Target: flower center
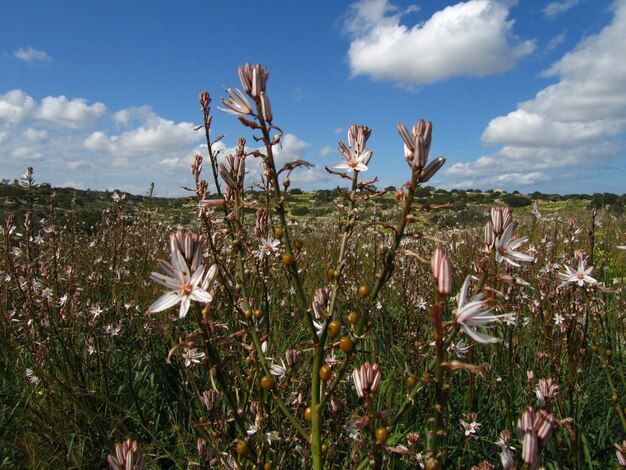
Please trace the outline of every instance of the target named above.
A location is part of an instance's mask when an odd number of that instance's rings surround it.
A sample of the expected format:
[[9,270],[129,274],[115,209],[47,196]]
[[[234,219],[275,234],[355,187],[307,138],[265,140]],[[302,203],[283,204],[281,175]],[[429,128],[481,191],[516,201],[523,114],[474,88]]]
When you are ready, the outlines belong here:
[[182,295],[186,295],[186,296],[190,295],[193,290],[193,286],[189,283],[183,283],[180,288],[178,292]]

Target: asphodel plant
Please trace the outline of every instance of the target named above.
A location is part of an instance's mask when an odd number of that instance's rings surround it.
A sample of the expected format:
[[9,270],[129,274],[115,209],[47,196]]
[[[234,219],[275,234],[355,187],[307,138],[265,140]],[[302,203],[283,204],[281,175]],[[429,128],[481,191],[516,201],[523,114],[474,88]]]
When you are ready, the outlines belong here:
[[[448,297],[452,291],[450,261],[438,247],[431,260],[435,301],[431,312],[435,353],[420,386],[413,383],[403,401],[390,410],[378,410],[374,399],[386,371],[358,356],[363,340],[373,333],[372,314],[394,272],[398,255],[420,257],[401,246],[404,238],[422,239],[422,234],[408,229],[418,218],[414,196],[419,185],[430,180],[445,163],[444,156],[429,161],[433,124],[420,119],[411,129],[400,123],[396,127],[404,145],[398,152],[408,165],[409,180],[394,194],[400,206],[397,221],[376,221],[387,241],[377,264],[358,264],[357,232],[372,224],[358,219],[368,200],[384,195],[375,189],[376,180],[363,177],[374,154],[366,146],[372,130],[362,124],[349,126],[347,142],[339,142],[338,148],[342,161],[324,169],[347,185],[338,203],[337,244],[330,252],[334,257],[321,277],[313,274],[298,227],[288,223],[287,204],[292,173],[313,167],[302,159],[277,164],[277,151],[286,136],[275,123],[268,92],[269,71],[260,65],[246,64],[238,69],[242,88],[227,88],[222,111],[235,116],[252,134],[254,145],[250,146],[242,136],[230,150],[212,132],[211,98],[206,91],[200,94],[203,123],[211,172],[209,182],[202,178],[204,157],[197,154],[192,166],[199,214],[204,234],[172,234],[171,261],[160,261],[163,274],[153,273],[152,278],[170,290],[151,306],[153,313],[178,305],[180,319],[192,308],[195,328],[182,334],[169,356],[181,350],[190,383],[205,406],[199,418],[198,431],[207,465],[271,468],[285,462],[280,451],[299,454],[306,464],[322,470],[334,436],[328,427],[331,415],[346,405],[344,384],[350,380],[360,413],[344,426],[348,433],[358,436],[350,453],[361,468],[381,468],[390,449],[385,442],[425,386],[434,385],[435,398],[425,461],[429,468],[440,468],[445,458],[446,410],[449,393],[448,376],[453,370],[472,367],[448,361],[447,352],[456,334],[468,334],[478,342],[498,341],[474,330],[495,318],[480,293],[467,303],[469,276],[463,288],[456,321],[446,321]],[[287,325],[299,325],[306,337],[291,340],[278,335],[289,333]],[[224,412],[217,412],[214,398],[209,408],[206,397],[217,392]],[[208,384],[199,377],[206,366],[212,391],[202,390]],[[480,292],[485,279],[473,291]],[[355,266],[369,272],[354,272]],[[310,374],[297,368],[308,367]]]

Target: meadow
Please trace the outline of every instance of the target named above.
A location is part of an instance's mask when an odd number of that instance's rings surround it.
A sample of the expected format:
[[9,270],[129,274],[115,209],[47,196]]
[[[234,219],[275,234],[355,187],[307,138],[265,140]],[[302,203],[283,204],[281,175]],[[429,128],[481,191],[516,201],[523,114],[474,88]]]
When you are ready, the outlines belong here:
[[[407,161],[407,184],[379,191],[366,165],[373,156],[366,146],[370,129],[353,125],[339,148],[343,161],[326,169],[336,176],[338,189],[304,193],[291,187],[290,175],[309,163],[299,160],[277,167],[272,153],[281,138],[266,91],[267,69],[247,64],[238,70],[242,89],[229,88],[222,105],[242,123],[251,143],[254,136],[260,148],[248,147],[242,137],[231,155],[216,154],[209,93],[200,94],[207,155],[197,155],[190,172],[191,197],[174,201],[120,193],[74,193],[37,185],[32,168],[15,185],[3,184],[5,222],[0,231],[0,467],[5,468],[327,468],[461,468],[626,468],[626,268],[624,196],[607,195],[562,197],[474,191],[440,191],[426,185],[446,159],[428,157],[433,125],[421,119],[413,126],[398,125],[398,157]],[[246,181],[246,167],[260,162],[265,172],[259,181]]]

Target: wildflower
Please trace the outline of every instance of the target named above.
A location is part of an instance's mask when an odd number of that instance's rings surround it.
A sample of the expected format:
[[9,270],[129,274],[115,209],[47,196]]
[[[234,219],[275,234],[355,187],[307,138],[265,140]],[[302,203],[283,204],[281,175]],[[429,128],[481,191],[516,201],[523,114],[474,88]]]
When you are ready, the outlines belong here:
[[145,467],[145,455],[140,450],[137,442],[129,438],[125,442],[116,444],[115,449],[115,455],[106,456],[111,470],[143,470]]
[[221,398],[218,392],[212,388],[202,392],[200,396],[200,400],[204,405],[209,413],[214,411],[218,411],[221,403]]
[[425,310],[427,307],[427,303],[423,297],[418,297],[417,301],[416,299],[415,307],[420,310]]
[[[202,303],[210,303],[213,299],[212,294],[203,289],[199,283],[205,283],[207,278],[203,279],[204,271],[204,266],[200,266],[191,276],[187,263],[179,250],[175,249],[173,255],[173,262],[170,266],[167,262],[159,262],[160,266],[166,271],[166,275],[154,272],[149,277],[154,281],[172,290],[164,294],[151,305],[148,310],[149,313],[154,313],[162,311],[180,303],[179,317],[183,319],[186,315],[190,306],[191,299]],[[217,266],[213,265],[209,270],[207,275],[210,279],[214,279],[217,273]]]
[[273,363],[270,367],[269,366],[270,374],[275,376],[281,379],[286,375],[287,369],[283,360],[281,358],[281,364]]
[[528,240],[526,236],[518,239],[513,239],[513,233],[517,225],[516,223],[511,222],[504,230],[501,236],[497,238],[495,242],[496,254],[496,260],[498,263],[504,260],[512,266],[519,267],[518,261],[527,262],[535,261],[533,257],[527,254],[522,253],[516,250]]
[[509,442],[511,438],[511,432],[508,430],[504,430],[500,432],[499,438],[496,443],[501,449],[501,462],[504,470],[509,470],[515,468],[513,457],[510,451],[515,448],[509,446]]
[[499,315],[493,315],[488,307],[488,303],[483,293],[476,295],[468,302],[466,301],[469,287],[470,276],[468,274],[461,289],[455,320],[472,339],[479,343],[485,344],[490,343],[496,343],[500,341],[499,339],[480,332],[474,328],[478,326],[487,326],[491,323],[503,319],[511,319],[514,315],[514,313]]
[[476,421],[477,417],[476,413],[469,413],[464,415],[467,421],[464,420],[460,420],[461,427],[464,431],[466,438],[472,434],[476,434],[481,424]]
[[352,376],[358,397],[362,399],[367,395],[372,395],[376,393],[380,385],[380,382],[382,378],[382,373],[380,372],[378,364],[371,365],[367,362],[359,368],[355,368],[352,374]]
[[25,371],[25,376],[29,383],[33,385],[37,385],[38,384],[40,380],[34,373],[32,369],[28,368]]
[[472,346],[468,345],[465,341],[460,341],[457,343],[452,343],[449,348],[450,351],[454,352],[456,356],[460,359],[464,359]]
[[557,312],[554,316],[554,322],[556,326],[560,326],[564,324],[566,319],[565,318],[563,315]]
[[371,133],[371,129],[366,126],[351,125],[348,131],[348,147],[343,142],[339,141],[339,151],[345,161],[331,165],[335,168],[345,170],[348,174],[354,170],[359,171],[367,171],[367,166],[372,155],[372,151],[365,148],[366,143]]
[[298,350],[293,349],[289,349],[285,351],[285,356],[287,361],[287,365],[290,367],[297,367],[300,361],[301,352]]
[[518,420],[518,437],[522,445],[522,459],[531,469],[535,469],[539,464],[539,458],[541,451],[546,445],[548,440],[557,424],[556,418],[545,410],[537,412],[531,407],[528,407],[522,414]]
[[449,295],[451,291],[451,274],[449,261],[439,246],[437,247],[431,258],[431,267],[433,271],[433,276],[437,282],[437,290],[440,295]]
[[620,445],[616,443],[615,446],[617,459],[619,464],[622,468],[626,468],[626,440],[624,440]]
[[313,297],[312,306],[315,316],[316,320],[322,320],[327,316],[331,298],[332,296],[332,287],[324,287],[316,290]]
[[259,98],[262,91],[265,92],[267,79],[268,79],[269,75],[267,68],[257,64],[253,66],[247,62],[244,66],[240,66],[238,70],[239,77],[245,92],[252,96],[254,98]]
[[556,289],[560,289],[566,285],[576,283],[579,287],[583,287],[585,284],[594,285],[598,282],[589,274],[593,271],[593,267],[586,268],[586,262],[581,258],[578,263],[577,270],[567,265],[564,264],[565,272],[559,274],[564,281]]
[[543,409],[546,407],[546,402],[551,401],[555,399],[559,396],[560,388],[551,377],[547,379],[541,379],[539,380],[537,388],[535,389],[535,393]]
[[261,258],[265,255],[267,256],[278,251],[278,247],[280,244],[280,240],[275,239],[271,236],[266,237],[268,238],[261,237],[260,242],[259,249],[257,253],[257,257]]
[[222,111],[229,114],[242,115],[248,115],[252,114],[252,108],[248,100],[244,94],[236,87],[228,88],[226,90],[229,96],[229,100],[222,99],[223,104],[227,107],[227,109],[219,108],[221,112]]
[[191,349],[186,347],[183,355],[185,367],[190,367],[194,363],[200,363],[202,358],[206,355],[202,352],[198,352],[196,348]]
[[322,333],[324,329],[324,322],[322,321],[318,322],[314,320],[313,321],[313,325],[316,331],[316,333],[318,337],[321,336]]

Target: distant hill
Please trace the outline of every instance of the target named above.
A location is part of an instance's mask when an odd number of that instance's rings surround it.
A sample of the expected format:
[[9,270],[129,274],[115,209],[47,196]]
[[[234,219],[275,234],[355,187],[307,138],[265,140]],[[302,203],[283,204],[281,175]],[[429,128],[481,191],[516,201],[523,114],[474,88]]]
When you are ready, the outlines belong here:
[[[49,216],[51,207],[55,208],[57,217],[63,222],[73,213],[79,226],[88,230],[101,219],[103,212],[121,203],[130,214],[152,211],[156,219],[172,224],[190,224],[195,219],[196,207],[192,197],[162,198],[149,195],[136,195],[115,191],[103,191],[85,190],[63,187],[56,188],[46,183],[33,186],[31,190],[16,181],[10,183],[5,180],[0,185],[0,223],[4,223],[8,215],[13,214],[20,223],[26,213],[32,206],[34,222]],[[458,213],[465,212],[465,217],[456,217],[465,220],[480,216],[492,205],[508,205],[529,213],[533,203],[538,203],[542,209],[551,212],[556,210],[574,214],[582,209],[606,208],[615,213],[623,213],[626,203],[626,196],[609,193],[559,195],[536,192],[524,195],[516,191],[511,193],[500,190],[446,190],[428,186],[417,188],[416,203],[427,206],[444,204],[451,205]],[[335,209],[333,202],[342,200],[341,188],[304,192],[296,188],[288,192],[287,205],[291,218],[331,216]],[[395,198],[396,187],[385,187],[383,196],[368,200],[367,210],[383,215],[393,212],[399,207]]]

